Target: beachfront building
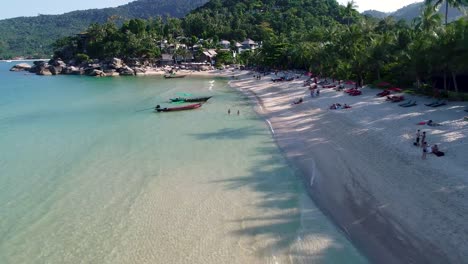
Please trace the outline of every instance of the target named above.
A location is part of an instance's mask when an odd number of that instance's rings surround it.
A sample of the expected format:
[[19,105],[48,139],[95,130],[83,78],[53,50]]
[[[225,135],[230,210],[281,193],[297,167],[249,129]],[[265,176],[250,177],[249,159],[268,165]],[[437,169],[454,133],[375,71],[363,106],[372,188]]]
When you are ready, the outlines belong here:
[[231,47],[231,45],[229,41],[225,40],[221,40],[218,44],[220,46],[221,50],[229,50]]
[[258,48],[259,46],[260,45],[256,42],[250,39],[248,39],[244,40],[241,44],[242,44],[242,50],[254,50]]
[[196,55],[196,62],[209,63],[212,65],[216,64],[215,63],[215,60],[217,53],[214,49],[206,49]]
[[165,53],[161,55],[161,59],[160,59],[158,64],[161,66],[170,66],[174,65],[174,56],[171,54]]

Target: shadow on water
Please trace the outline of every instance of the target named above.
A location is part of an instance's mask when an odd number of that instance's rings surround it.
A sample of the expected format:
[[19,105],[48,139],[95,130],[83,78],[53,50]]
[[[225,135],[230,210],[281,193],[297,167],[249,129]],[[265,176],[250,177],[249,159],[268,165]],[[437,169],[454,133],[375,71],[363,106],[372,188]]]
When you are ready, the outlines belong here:
[[[365,263],[364,259],[350,253],[343,244],[335,240],[336,235],[330,235],[330,227],[327,221],[314,205],[302,207],[301,196],[305,195],[305,191],[302,186],[302,181],[296,177],[287,164],[271,154],[277,152],[276,148],[262,147],[257,149],[256,155],[262,158],[269,157],[257,163],[251,167],[248,175],[241,177],[235,177],[214,182],[223,184],[225,188],[232,190],[250,188],[260,195],[259,199],[252,204],[257,210],[267,212],[263,215],[233,220],[238,223],[240,228],[234,232],[235,235],[256,240],[260,238],[274,238],[269,242],[256,247],[258,256],[270,256],[280,252],[286,252],[290,258],[305,263],[332,263],[350,257],[349,263]],[[306,242],[300,242],[304,237],[313,238],[312,247]]]
[[[300,180],[284,160],[276,147],[269,140],[261,143],[262,147],[257,147],[249,159],[256,160],[249,169],[248,174],[210,182],[212,184],[220,184],[227,190],[251,189],[258,195],[255,201],[248,205],[254,207],[256,212],[265,212],[254,216],[248,215],[231,221],[236,223],[239,228],[232,233],[242,240],[246,239],[247,243],[252,243],[251,247],[260,258],[271,257],[277,255],[286,256],[294,262],[307,263],[343,263],[346,259],[351,258],[347,263],[367,263],[356,251],[350,250],[351,246],[344,245],[342,241],[336,241],[337,233],[334,228],[314,205],[309,203],[304,207],[302,199],[307,196]],[[243,139],[260,134],[264,135],[264,131],[245,127],[233,129],[223,129],[210,133],[192,135],[199,139]]]
[[192,134],[192,136],[199,140],[211,140],[216,139],[220,140],[229,139],[236,139],[238,140],[247,138],[251,136],[264,135],[264,134],[261,129],[252,127],[242,127],[240,128],[227,128],[219,129],[218,131],[203,133],[196,134]]

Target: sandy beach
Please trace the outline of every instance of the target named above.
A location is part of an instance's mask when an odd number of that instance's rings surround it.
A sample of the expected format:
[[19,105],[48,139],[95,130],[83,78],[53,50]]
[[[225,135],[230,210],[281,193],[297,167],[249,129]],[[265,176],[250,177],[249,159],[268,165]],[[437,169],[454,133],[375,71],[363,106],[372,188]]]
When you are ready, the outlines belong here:
[[[466,197],[468,188],[468,163],[466,159],[468,152],[468,122],[462,119],[468,114],[463,111],[468,106],[467,102],[450,102],[445,106],[434,108],[423,105],[434,100],[430,98],[404,95],[408,99],[417,100],[418,106],[406,108],[377,97],[378,89],[362,88],[363,95],[353,97],[343,92],[322,88],[320,96],[311,98],[307,87],[303,87],[305,76],[292,82],[272,83],[273,74],[258,80],[253,77],[253,73],[237,72],[239,79],[231,81],[231,86],[239,89],[255,101],[257,111],[270,125],[277,143],[293,166],[299,169],[310,194],[317,203],[374,263],[465,263],[468,258],[468,201]],[[446,155],[442,158],[429,153],[426,160],[422,160],[422,149],[413,145],[417,128],[427,132],[427,141],[430,145],[437,144]],[[329,106],[334,103],[349,104],[352,109],[330,110]],[[434,127],[416,124],[430,119],[442,125]],[[293,100],[303,96],[304,102],[298,105],[292,105]]]

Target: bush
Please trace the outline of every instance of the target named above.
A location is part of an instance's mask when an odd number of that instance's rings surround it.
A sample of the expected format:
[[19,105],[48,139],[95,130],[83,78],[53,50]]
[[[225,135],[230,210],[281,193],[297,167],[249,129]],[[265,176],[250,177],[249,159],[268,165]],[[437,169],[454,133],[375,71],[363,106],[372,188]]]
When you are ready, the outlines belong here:
[[88,62],[90,59],[90,57],[88,55],[79,53],[77,55],[76,53],[75,60],[77,64],[80,64],[84,62]]

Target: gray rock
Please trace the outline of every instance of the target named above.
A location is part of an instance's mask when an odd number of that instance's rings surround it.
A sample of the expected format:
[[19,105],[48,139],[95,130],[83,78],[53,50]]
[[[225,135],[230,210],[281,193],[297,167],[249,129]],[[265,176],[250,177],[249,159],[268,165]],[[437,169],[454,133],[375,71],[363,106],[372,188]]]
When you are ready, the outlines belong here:
[[44,68],[38,72],[37,71],[37,75],[47,76],[51,76],[52,75],[51,71],[47,68]]
[[119,73],[115,71],[110,71],[112,72],[105,72],[105,76],[110,77],[114,77],[119,76]]
[[87,76],[101,77],[105,77],[106,75],[103,71],[95,69],[93,71],[86,75],[89,75]]
[[19,63],[21,64],[17,64],[10,69],[10,71],[28,71],[32,66],[26,63]]
[[118,69],[123,67],[123,63],[121,59],[115,58],[113,58],[112,61],[109,66],[114,69]]
[[48,68],[50,72],[54,75],[57,75],[62,73],[63,69],[64,68],[60,66],[56,66],[50,65]]
[[134,70],[127,66],[125,66],[119,69],[118,70],[119,74],[123,76],[128,76],[135,75],[135,74]]
[[73,66],[68,66],[70,67],[66,67],[63,71],[64,74],[77,75],[82,75],[84,74],[84,70],[80,68]]
[[147,71],[145,69],[137,67],[133,68],[134,72],[137,73],[144,73]]

